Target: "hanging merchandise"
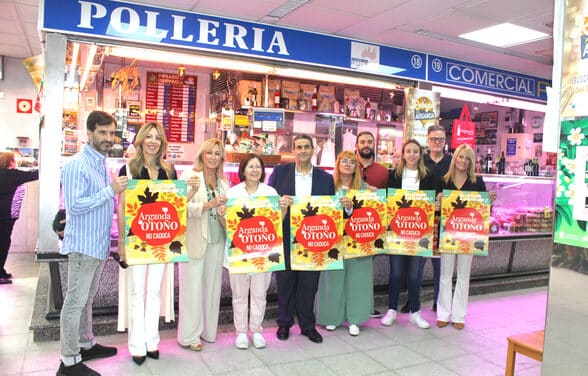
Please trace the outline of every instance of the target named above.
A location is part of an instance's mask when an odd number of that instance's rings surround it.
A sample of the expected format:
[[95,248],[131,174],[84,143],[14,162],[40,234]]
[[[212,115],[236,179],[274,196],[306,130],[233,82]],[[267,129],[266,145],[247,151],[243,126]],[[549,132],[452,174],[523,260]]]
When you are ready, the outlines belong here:
[[471,115],[468,106],[464,105],[461,112],[459,119],[454,119],[453,124],[452,134],[451,141],[451,148],[454,149],[463,144],[467,144],[473,148],[475,148],[475,143],[476,123],[471,120]]

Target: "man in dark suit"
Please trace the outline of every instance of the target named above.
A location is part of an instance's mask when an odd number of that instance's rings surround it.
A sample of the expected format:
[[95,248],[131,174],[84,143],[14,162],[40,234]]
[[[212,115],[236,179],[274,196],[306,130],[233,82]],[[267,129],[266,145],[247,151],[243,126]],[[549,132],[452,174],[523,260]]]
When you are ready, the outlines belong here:
[[[278,326],[277,337],[281,340],[288,340],[290,328],[294,323],[295,314],[302,334],[306,336],[314,343],[321,343],[323,339],[320,333],[315,329],[314,301],[318,286],[320,272],[314,271],[292,271],[290,261],[290,216],[289,209],[283,221],[284,247],[286,271],[275,272],[278,290]],[[293,147],[296,163],[277,166],[269,179],[269,185],[273,186],[281,196],[280,201],[281,206],[290,206],[293,202],[292,196],[327,195],[335,195],[334,178],[328,173],[313,166],[311,160],[314,154],[312,138],[307,135],[299,135],[294,138]]]

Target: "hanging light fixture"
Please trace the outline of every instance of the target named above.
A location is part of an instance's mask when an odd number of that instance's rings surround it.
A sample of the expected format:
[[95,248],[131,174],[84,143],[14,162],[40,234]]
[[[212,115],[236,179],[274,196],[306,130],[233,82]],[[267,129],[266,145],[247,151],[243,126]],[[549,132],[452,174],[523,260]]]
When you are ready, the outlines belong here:
[[212,76],[213,80],[218,80],[221,74],[221,73],[218,69],[216,70],[212,73]]
[[178,66],[178,75],[179,77],[183,77],[185,75],[186,67],[184,66]]

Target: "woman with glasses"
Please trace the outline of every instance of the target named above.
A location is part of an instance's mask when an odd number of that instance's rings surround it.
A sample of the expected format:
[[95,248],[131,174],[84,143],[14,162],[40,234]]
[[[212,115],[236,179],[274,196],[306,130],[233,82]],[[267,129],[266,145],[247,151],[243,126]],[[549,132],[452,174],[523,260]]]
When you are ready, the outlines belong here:
[[[256,349],[266,348],[266,342],[262,332],[262,327],[266,306],[266,294],[271,280],[272,272],[267,273],[245,274],[230,274],[229,276],[232,293],[233,319],[237,335],[234,346],[239,349],[245,349],[249,348],[248,330],[252,333],[251,341]],[[260,196],[278,196],[276,190],[263,182],[265,178],[265,170],[264,163],[258,155],[250,154],[241,160],[238,172],[240,183],[230,188],[227,192],[227,198],[251,197]],[[226,204],[218,207],[218,214],[224,219],[226,214]],[[283,206],[282,215],[286,212],[287,206]],[[225,220],[220,222],[225,226]]]
[[[372,311],[373,297],[373,261],[371,256],[349,259],[344,259],[344,270],[323,271],[320,276],[319,284],[318,315],[317,321],[331,332],[338,326],[348,322],[350,335],[357,336],[360,332],[359,325],[369,320]],[[343,151],[337,156],[334,174],[335,189],[342,193],[352,189],[365,189],[369,187],[362,181],[356,154],[352,151]],[[347,196],[341,198],[344,207],[351,208],[352,204]]]
[[[461,331],[464,327],[469,291],[469,282],[471,266],[473,255],[457,254],[441,254],[441,266],[439,295],[437,303],[437,326],[441,328],[447,326],[450,319],[456,329]],[[448,173],[442,179],[440,189],[471,191],[487,191],[482,177],[475,174],[475,155],[473,149],[469,146],[464,144],[457,147],[452,158]],[[452,278],[456,261],[457,261],[457,281],[452,300]],[[491,201],[497,197],[494,191],[489,192]],[[442,199],[443,193],[438,193],[437,198],[438,203]]]
[[[381,320],[381,325],[389,326],[396,322],[399,296],[403,271],[406,270],[406,276],[410,309],[409,322],[422,329],[427,329],[431,326],[422,316],[420,310],[420,268],[422,257],[418,256],[398,255],[390,255],[390,268],[388,292],[389,296],[389,309]],[[431,190],[435,189],[433,178],[424,164],[423,149],[417,140],[411,139],[402,144],[402,157],[398,166],[389,176],[388,187],[414,191],[419,190]]]

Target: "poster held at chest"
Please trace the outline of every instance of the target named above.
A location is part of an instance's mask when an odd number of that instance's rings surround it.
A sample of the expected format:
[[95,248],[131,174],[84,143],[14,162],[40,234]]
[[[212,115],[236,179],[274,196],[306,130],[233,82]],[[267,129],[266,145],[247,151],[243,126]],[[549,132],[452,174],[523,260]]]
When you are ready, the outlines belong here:
[[251,198],[232,198],[228,200],[226,216],[226,253],[229,264],[229,274],[261,273],[285,270],[283,247],[282,220],[278,196],[265,197],[260,196]]
[[305,197],[295,197],[290,212],[291,270],[314,271],[343,269],[343,260],[342,237],[344,223],[342,207],[337,196],[309,196]]
[[389,254],[415,256],[432,256],[434,225],[435,191],[412,191],[400,189],[388,188],[388,217],[390,221],[387,233],[387,240],[386,247]]
[[465,254],[483,256],[488,256],[489,225],[490,207],[490,200],[488,192],[458,191],[460,190],[444,190],[441,208],[441,218],[439,248],[440,253],[457,254]]
[[353,211],[352,216],[346,219],[343,236],[344,252],[344,258],[349,259],[359,257],[371,256],[386,252],[385,245],[387,216],[386,189],[380,189],[376,191],[364,190],[350,190],[346,192],[346,196],[353,202]]
[[131,179],[125,192],[125,255],[127,264],[132,265],[177,262],[187,262],[186,245],[186,203],[187,189],[186,182],[181,180],[153,180]]

